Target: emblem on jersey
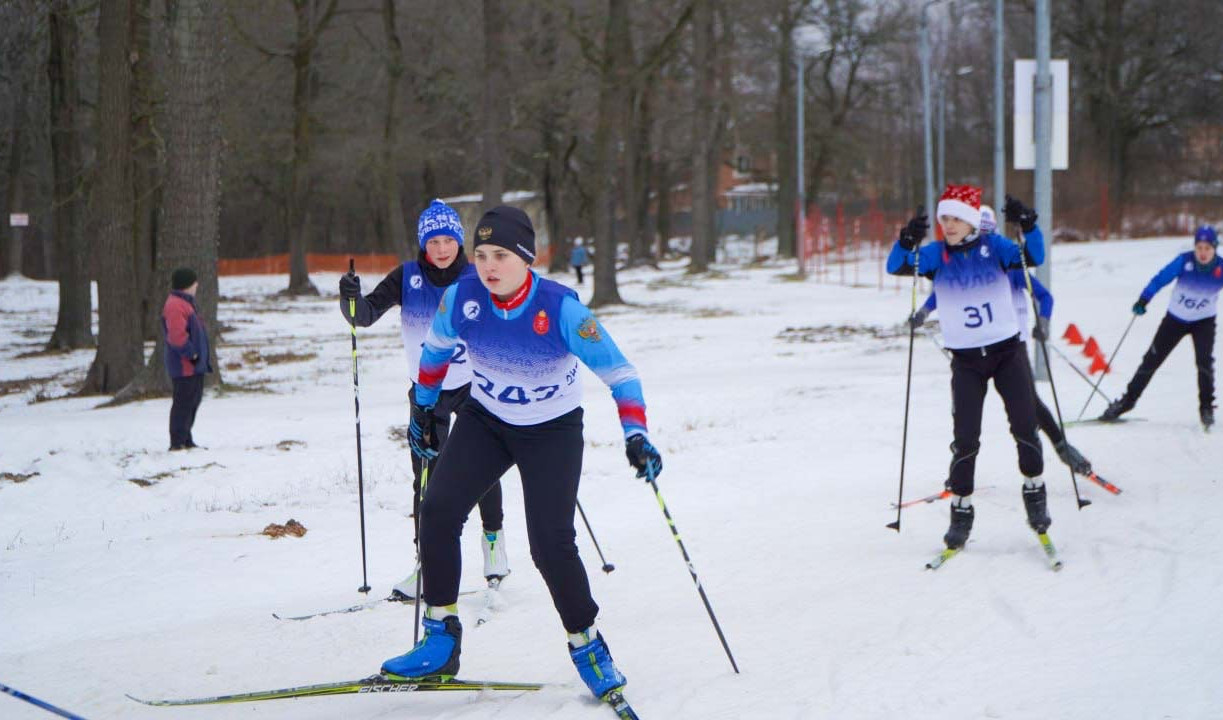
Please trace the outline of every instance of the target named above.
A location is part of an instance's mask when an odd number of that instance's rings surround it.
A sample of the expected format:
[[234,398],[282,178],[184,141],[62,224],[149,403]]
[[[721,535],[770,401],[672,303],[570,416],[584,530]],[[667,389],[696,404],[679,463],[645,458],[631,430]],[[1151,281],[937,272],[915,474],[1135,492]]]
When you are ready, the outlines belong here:
[[533,329],[536,334],[543,335],[549,331],[550,323],[548,316],[544,310],[540,310],[535,317],[533,321]]
[[490,226],[483,226],[477,229],[477,234],[480,239],[486,241],[492,236],[493,231]]
[[599,331],[597,322],[593,316],[589,316],[582,322],[577,331],[578,335],[583,339],[592,342],[598,342],[602,339]]
[[1216,279],[1223,278],[1223,266],[1216,266],[1215,270],[1214,270],[1213,274]]
[[468,300],[463,306],[463,314],[467,319],[472,320],[477,319],[480,313],[480,305],[474,300]]
[[422,279],[420,275],[412,275],[409,281],[410,287],[414,289],[420,289],[422,286]]
[[980,248],[980,255],[985,258],[989,258],[990,254],[988,245],[982,244]]
[[1191,261],[1186,263],[1184,267],[1184,271],[1188,272],[1193,270],[1194,269],[1193,262]]

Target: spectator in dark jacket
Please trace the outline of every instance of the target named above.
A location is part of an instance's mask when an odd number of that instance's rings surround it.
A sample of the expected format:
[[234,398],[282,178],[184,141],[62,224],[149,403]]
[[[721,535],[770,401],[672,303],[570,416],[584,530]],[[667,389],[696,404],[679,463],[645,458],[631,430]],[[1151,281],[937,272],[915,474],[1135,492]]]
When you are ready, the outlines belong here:
[[197,311],[195,300],[198,283],[196,272],[188,268],[178,268],[171,274],[172,289],[163,306],[162,317],[165,345],[165,364],[173,385],[173,400],[170,415],[170,451],[176,451],[197,447],[192,436],[192,428],[203,393],[204,376],[211,371],[209,344],[206,328]]

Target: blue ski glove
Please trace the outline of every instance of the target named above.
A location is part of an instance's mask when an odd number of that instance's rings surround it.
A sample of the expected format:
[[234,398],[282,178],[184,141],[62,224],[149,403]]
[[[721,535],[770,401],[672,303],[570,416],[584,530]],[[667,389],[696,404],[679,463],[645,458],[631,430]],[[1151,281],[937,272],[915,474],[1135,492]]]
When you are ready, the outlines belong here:
[[411,417],[409,427],[409,446],[413,454],[425,461],[429,461],[437,457],[439,445],[436,434],[436,419],[433,406],[422,407],[413,403],[411,410]]
[[651,444],[646,436],[638,434],[629,438],[626,443],[626,455],[631,466],[637,470],[636,478],[655,479],[661,474],[663,462],[660,455],[656,448]]
[[1140,297],[1140,299],[1133,305],[1132,310],[1133,314],[1137,315],[1141,315],[1145,314],[1146,310],[1147,300]]

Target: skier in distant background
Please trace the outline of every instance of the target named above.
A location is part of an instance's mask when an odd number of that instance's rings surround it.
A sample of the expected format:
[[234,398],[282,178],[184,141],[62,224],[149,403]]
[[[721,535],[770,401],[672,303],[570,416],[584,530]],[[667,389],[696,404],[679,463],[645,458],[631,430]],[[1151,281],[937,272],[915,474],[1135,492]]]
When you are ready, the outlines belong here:
[[648,439],[644,401],[639,375],[574,291],[530,271],[535,257],[534,230],[527,215],[515,207],[499,206],[485,213],[477,225],[474,255],[478,278],[466,277],[446,290],[425,341],[411,429],[413,451],[428,457],[438,454],[433,404],[458,344],[465,341],[475,381],[471,397],[458,411],[461,416],[436,462],[436,476],[421,507],[421,552],[426,608],[423,639],[408,653],[383,662],[382,672],[399,678],[452,677],[459,668],[462,628],[457,611],[461,559],[457,540],[465,517],[474,502],[512,466],[519,467],[531,555],[548,588],[568,638],[570,657],[593,695],[609,701],[625,683],[595,622],[598,611],[575,541],[574,519],[584,445],[579,360],[610,387],[626,440],[626,456],[639,477],[656,477],[662,470],[661,456]]
[[[400,305],[401,333],[413,382],[409,391],[411,414],[417,413],[417,387],[420,353],[429,324],[446,289],[465,277],[474,277],[474,270],[463,250],[463,229],[457,212],[440,200],[434,200],[418,220],[419,255],[391,271],[369,295],[361,296],[360,277],[350,273],[342,276],[339,283],[341,311],[349,322],[349,299],[356,299],[356,326],[372,326],[391,306]],[[483,528],[481,543],[485,577],[501,579],[510,573],[504,543],[502,494],[500,483],[495,481],[478,501]],[[450,431],[450,417],[469,396],[472,375],[464,344],[458,343],[436,399],[431,403],[437,424],[438,443],[444,443]],[[423,464],[414,452],[411,457],[413,476],[413,515],[418,518]],[[392,594],[403,599],[415,598],[418,566],[408,577],[393,587]]]
[[1179,342],[1187,335],[1192,336],[1197,370],[1200,421],[1208,431],[1214,423],[1214,370],[1213,348],[1215,340],[1218,295],[1223,288],[1223,260],[1217,254],[1218,236],[1214,227],[1205,224],[1195,230],[1193,250],[1179,255],[1154,276],[1133,306],[1132,311],[1135,315],[1143,315],[1150,300],[1165,286],[1176,280],[1166,314],[1160,324],[1153,340],[1122,397],[1112,402],[1100,417],[1101,421],[1114,421],[1133,408],[1156,371]]
[[576,238],[570,254],[570,264],[577,276],[577,285],[583,284],[583,268],[587,263],[589,258],[587,249],[584,247],[582,238]]
[[[1029,332],[1027,324],[1030,304],[1023,270],[1010,270],[1007,275],[1011,285],[1012,298],[1020,334],[1020,341],[1026,343],[1030,337],[1041,342],[1048,341],[1051,316],[1053,308],[1053,296],[1035,276],[1029,274],[1032,291],[1040,308],[1033,329]],[[1069,444],[1055,415],[1043,402],[1035,388],[1035,378],[1033,378],[1033,390],[1038,427],[1050,439],[1060,459],[1076,473],[1089,476],[1092,472],[1092,465],[1075,447]],[[923,325],[930,313],[937,308],[937,295],[933,290],[921,308],[916,312],[909,322],[916,328]],[[995,213],[991,207],[982,204],[980,232],[993,233],[997,226]]]
[[173,385],[172,402],[169,421],[170,443],[169,451],[177,451],[197,448],[192,432],[198,408],[202,400],[205,375],[211,372],[209,339],[206,328],[197,310],[195,296],[199,286],[197,275],[191,268],[174,269],[171,278],[171,290],[162,308],[163,339],[165,344],[164,363]]
[[943,540],[950,551],[962,548],[968,540],[975,515],[972,498],[984,399],[991,379],[1002,398],[1017,447],[1020,471],[1024,479],[1022,493],[1029,524],[1040,535],[1050,526],[1043,472],[1043,460],[1037,425],[1031,370],[1022,341],[1007,272],[1044,262],[1044,243],[1035,212],[1009,196],[1004,211],[1008,221],[1019,223],[1027,240],[1022,248],[1009,239],[989,232],[981,232],[980,189],[966,185],[948,185],[939,202],[936,214],[946,239],[920,247],[929,227],[927,215],[914,216],[902,231],[888,258],[888,273],[899,275],[919,274],[930,279],[943,304],[939,322],[944,346],[951,351],[954,438],[950,468],[951,522]]

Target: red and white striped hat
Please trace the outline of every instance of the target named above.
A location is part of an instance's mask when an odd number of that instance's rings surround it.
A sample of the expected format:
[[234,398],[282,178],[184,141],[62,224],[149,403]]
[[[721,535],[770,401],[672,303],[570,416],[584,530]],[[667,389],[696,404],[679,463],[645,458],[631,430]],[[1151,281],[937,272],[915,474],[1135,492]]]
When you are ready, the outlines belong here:
[[981,218],[981,205],[982,189],[969,185],[953,185],[949,184],[940,198],[937,208],[937,218],[948,216],[957,218],[966,222],[974,228],[980,228]]

